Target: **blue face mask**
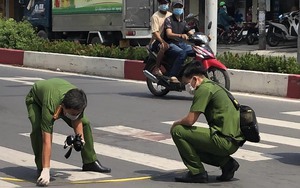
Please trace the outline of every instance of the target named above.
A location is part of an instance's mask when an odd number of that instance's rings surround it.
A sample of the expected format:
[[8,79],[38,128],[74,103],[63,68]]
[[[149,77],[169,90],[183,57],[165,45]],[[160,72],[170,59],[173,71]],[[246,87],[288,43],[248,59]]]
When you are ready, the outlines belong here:
[[167,4],[162,4],[158,6],[158,9],[162,11],[166,11],[169,10],[169,5]]
[[183,8],[174,8],[173,10],[173,14],[178,16],[182,14],[183,14]]

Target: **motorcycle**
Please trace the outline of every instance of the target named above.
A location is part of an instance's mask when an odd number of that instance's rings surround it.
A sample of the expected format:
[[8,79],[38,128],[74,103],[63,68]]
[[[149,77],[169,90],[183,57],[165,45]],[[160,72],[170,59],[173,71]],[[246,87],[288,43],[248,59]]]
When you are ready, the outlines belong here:
[[[229,90],[230,88],[230,79],[227,70],[226,66],[216,59],[214,54],[212,50],[208,44],[209,40],[209,37],[203,33],[199,32],[195,32],[186,42],[191,45],[195,53],[193,59],[189,63],[196,61],[200,62],[206,71],[205,76],[210,79],[216,82],[224,87]],[[185,90],[185,86],[182,82],[171,82],[169,76],[167,76],[171,69],[172,63],[168,61],[168,57],[164,57],[161,63],[161,69],[163,73],[163,76],[156,76],[153,74],[156,62],[156,55],[152,50],[148,49],[149,56],[145,59],[144,63],[146,64],[143,72],[146,77],[147,86],[151,93],[156,96],[162,96],[166,95],[170,91],[176,91],[180,92]],[[179,81],[183,78],[180,77],[183,75],[178,75],[177,77]],[[210,30],[212,24],[210,21],[208,28]],[[182,65],[182,70],[184,67]],[[183,70],[180,71],[183,72]]]
[[294,11],[286,13],[280,15],[279,18],[279,23],[277,23],[269,21],[269,27],[266,38],[266,41],[269,46],[273,47],[277,46],[280,42],[281,41],[288,41],[297,40],[298,36],[299,16],[299,11]]
[[217,35],[218,43],[228,44],[232,44],[235,43],[240,42],[244,39],[246,38],[248,30],[247,29],[244,25],[240,26],[237,23],[233,22],[232,21],[231,25],[227,31],[225,29],[222,25],[218,25],[217,28]]

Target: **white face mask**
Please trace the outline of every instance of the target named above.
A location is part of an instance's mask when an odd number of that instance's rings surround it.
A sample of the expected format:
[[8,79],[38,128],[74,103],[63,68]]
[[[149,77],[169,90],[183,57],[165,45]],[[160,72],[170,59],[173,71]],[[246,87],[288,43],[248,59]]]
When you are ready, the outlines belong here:
[[185,85],[185,89],[189,94],[194,95],[195,93],[195,88],[192,87],[191,83],[189,83]]
[[77,118],[81,115],[79,114],[76,116],[66,113],[65,112],[65,116],[69,119],[73,121],[77,119],[79,119]]

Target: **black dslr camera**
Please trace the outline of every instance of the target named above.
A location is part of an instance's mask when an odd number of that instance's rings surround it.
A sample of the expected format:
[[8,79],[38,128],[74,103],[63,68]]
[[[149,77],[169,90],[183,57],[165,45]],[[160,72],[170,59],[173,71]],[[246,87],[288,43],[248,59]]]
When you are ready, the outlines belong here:
[[65,158],[69,158],[71,154],[72,150],[73,147],[77,152],[82,150],[83,146],[83,144],[82,139],[80,134],[79,134],[74,135],[76,136],[72,135],[67,136],[66,140],[65,141],[64,149],[68,148],[69,146],[70,148],[66,154],[65,153]]

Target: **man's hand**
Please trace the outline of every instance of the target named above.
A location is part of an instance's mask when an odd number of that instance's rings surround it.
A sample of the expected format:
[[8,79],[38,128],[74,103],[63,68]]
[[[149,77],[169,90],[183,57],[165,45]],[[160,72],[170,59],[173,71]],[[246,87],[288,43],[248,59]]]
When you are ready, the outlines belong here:
[[37,180],[37,185],[40,186],[45,186],[49,184],[50,180],[50,168],[43,168],[42,172],[41,172],[40,176]]
[[189,39],[188,35],[186,34],[181,34],[181,38],[185,40]]
[[164,41],[164,42],[161,43],[161,46],[164,51],[165,51],[169,48],[169,44]]

